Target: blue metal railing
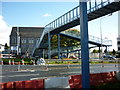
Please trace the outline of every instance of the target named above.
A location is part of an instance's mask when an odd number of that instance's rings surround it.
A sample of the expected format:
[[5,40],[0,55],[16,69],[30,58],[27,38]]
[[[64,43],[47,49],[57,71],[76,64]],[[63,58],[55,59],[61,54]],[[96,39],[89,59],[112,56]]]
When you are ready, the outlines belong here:
[[[112,44],[112,40],[104,39],[100,40],[102,39],[91,35],[89,35],[89,41],[90,41],[101,44],[108,46],[111,46]],[[65,31],[61,33],[65,34],[71,36],[71,37],[80,38],[80,33],[76,33],[78,34],[74,33],[76,34],[69,32],[65,32]]]
[[[32,56],[36,48],[38,48],[44,36],[44,35],[53,30],[60,27],[61,26],[62,26],[75,20],[79,18],[80,18],[80,7],[78,6],[74,8],[63,15],[56,19],[50,23],[46,25],[42,35],[39,40],[39,42],[38,42],[33,50]],[[107,5],[113,2],[118,1],[116,0],[89,0],[87,4],[87,9],[88,7],[87,12],[88,13],[90,13]]]
[[[74,8],[63,15],[53,21],[45,26],[46,29],[47,27],[46,32],[50,31],[49,32],[55,29],[60,27],[61,26],[73,21],[79,18],[80,16],[80,10],[79,12],[80,8],[79,6],[78,6]],[[94,11],[100,8],[102,8],[102,7],[107,5],[116,0],[92,0],[92,2],[88,2],[88,8],[87,13],[93,12]]]

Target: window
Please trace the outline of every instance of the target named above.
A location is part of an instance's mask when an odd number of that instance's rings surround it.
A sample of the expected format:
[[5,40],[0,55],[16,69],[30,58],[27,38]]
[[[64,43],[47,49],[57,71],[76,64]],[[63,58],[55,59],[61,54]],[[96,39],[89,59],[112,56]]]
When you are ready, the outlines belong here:
[[11,39],[11,43],[16,44],[16,42],[17,42],[15,37],[12,37]]
[[119,44],[120,44],[120,41],[116,42]]
[[29,39],[29,43],[34,43],[34,40],[33,39]]
[[120,51],[120,48],[118,46],[118,51]]
[[37,38],[36,41],[37,44],[39,42],[39,38]]
[[29,43],[34,43],[34,41],[33,40],[29,40]]
[[22,43],[26,43],[26,39],[22,39],[21,43],[22,41]]

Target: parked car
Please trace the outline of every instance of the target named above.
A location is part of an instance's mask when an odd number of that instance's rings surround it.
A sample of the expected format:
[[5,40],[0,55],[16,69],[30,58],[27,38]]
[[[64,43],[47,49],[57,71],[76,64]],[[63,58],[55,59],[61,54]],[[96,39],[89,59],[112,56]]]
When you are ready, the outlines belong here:
[[113,56],[111,55],[110,55],[103,56],[103,59],[106,60],[108,59],[109,60],[115,60],[117,59]]
[[46,63],[44,59],[45,58],[41,58],[37,60],[37,65],[45,65]]
[[68,58],[77,59],[77,57],[73,56],[71,56]]

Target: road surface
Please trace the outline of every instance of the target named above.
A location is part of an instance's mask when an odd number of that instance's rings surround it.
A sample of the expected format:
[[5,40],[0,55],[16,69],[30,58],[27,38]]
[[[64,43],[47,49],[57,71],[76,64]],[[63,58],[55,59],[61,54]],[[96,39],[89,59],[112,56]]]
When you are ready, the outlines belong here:
[[[23,81],[28,80],[41,79],[51,77],[65,76],[72,75],[76,75],[81,74],[81,65],[73,65],[72,68],[70,64],[68,68],[68,66],[66,67],[62,67],[62,65],[60,65],[58,66],[62,68],[54,68],[53,69],[54,65],[52,65],[52,68],[49,64],[48,69],[42,71],[36,70],[32,70],[16,71],[3,71],[0,75],[1,82],[17,81]],[[104,67],[102,67],[102,64],[91,64],[90,67],[90,73],[97,73],[104,72],[117,71],[120,69],[118,68],[120,65],[117,64],[116,68],[115,65],[116,64],[104,64]]]

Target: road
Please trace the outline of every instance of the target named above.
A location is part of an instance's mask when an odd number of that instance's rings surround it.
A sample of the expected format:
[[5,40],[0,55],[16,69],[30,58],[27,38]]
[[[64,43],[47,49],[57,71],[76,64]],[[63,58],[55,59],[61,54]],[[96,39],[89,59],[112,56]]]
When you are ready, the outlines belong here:
[[[76,75],[81,74],[81,66],[79,65],[69,65],[69,67],[67,66],[68,67],[64,67],[62,68],[62,66],[63,65],[59,65],[59,67],[61,67],[61,68],[57,68],[53,68],[54,66],[53,64],[51,68],[51,65],[49,65],[47,70],[40,71],[36,70],[32,70],[16,71],[4,71],[0,74],[1,82],[17,81],[23,81],[28,80],[41,79],[51,77],[61,76]],[[90,73],[96,73],[105,72],[114,71],[118,71],[120,68],[118,68],[120,65],[116,64],[117,65],[115,68],[115,64],[104,64],[103,63],[104,67],[102,67],[102,64],[91,64],[90,67]]]

